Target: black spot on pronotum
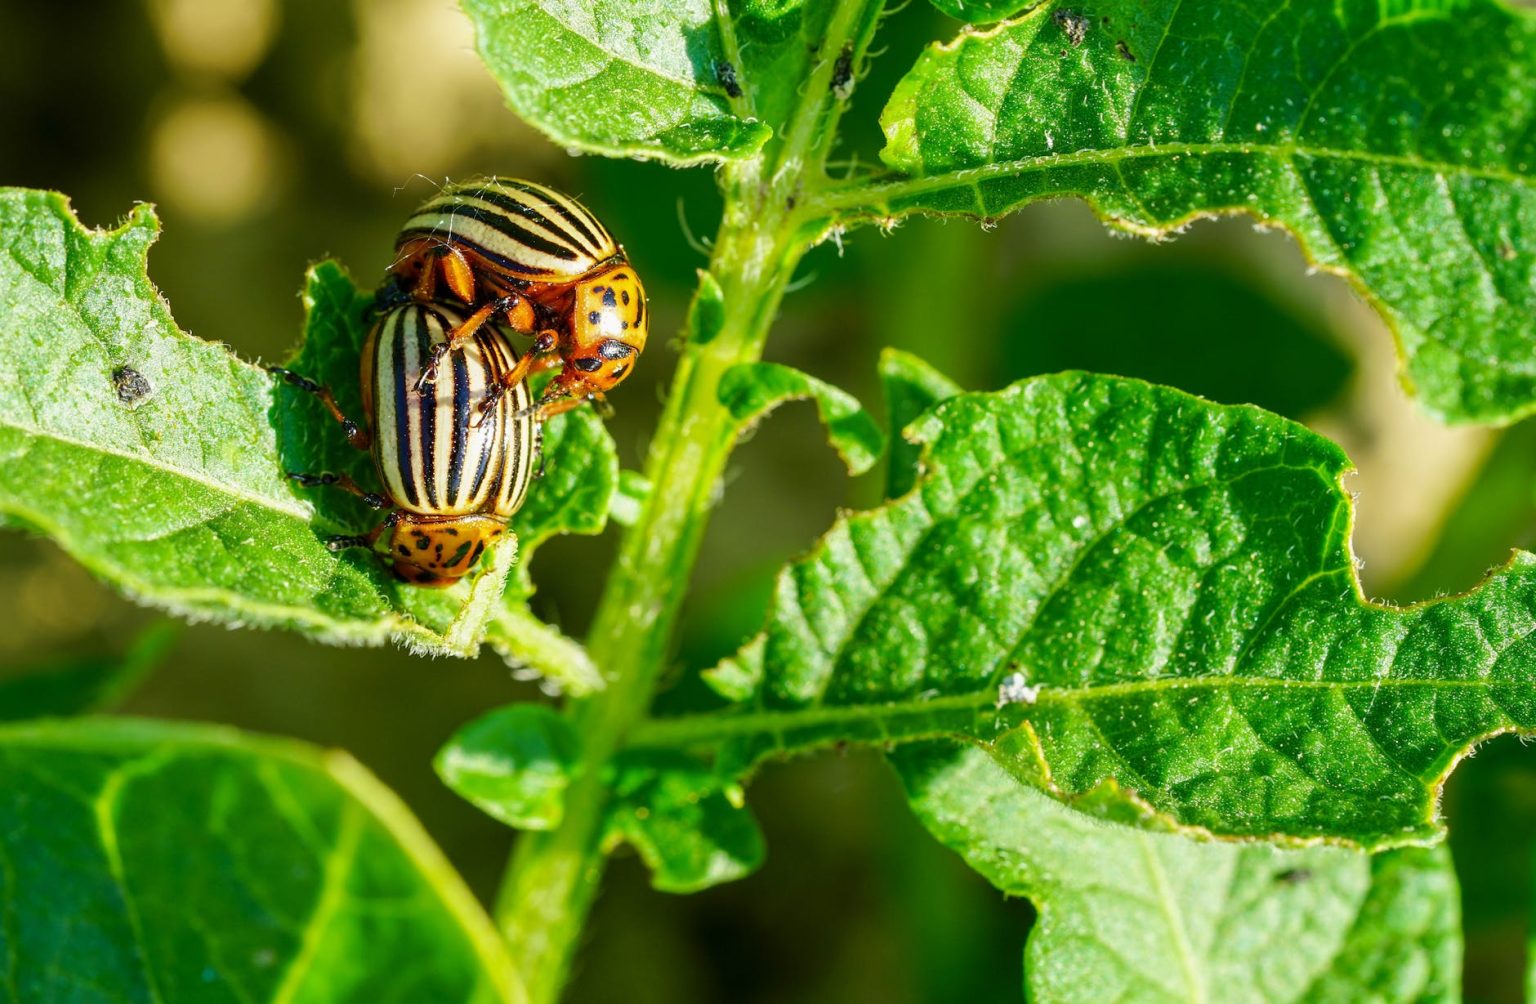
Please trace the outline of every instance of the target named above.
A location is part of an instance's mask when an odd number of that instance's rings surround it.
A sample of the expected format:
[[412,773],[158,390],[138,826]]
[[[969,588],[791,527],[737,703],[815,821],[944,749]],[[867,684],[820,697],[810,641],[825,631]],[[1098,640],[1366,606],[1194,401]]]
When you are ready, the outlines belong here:
[[589,324],[598,324],[601,319],[600,311],[594,310],[588,313],[587,318]]
[[152,386],[145,376],[131,367],[121,366],[114,370],[111,376],[118,400],[131,407],[138,404],[151,394]]
[[1117,50],[1121,57],[1129,62],[1136,63],[1136,57],[1130,50],[1128,44],[1123,40],[1117,40],[1116,45]]
[[717,81],[730,98],[738,98],[742,96],[742,91],[737,78],[735,67],[731,62],[722,60],[715,63],[715,72]]
[[604,287],[602,293],[602,301],[603,305],[609,308],[617,308],[617,298],[613,289]]
[[415,542],[416,550],[427,550],[431,543],[429,538],[424,535],[417,535]]
[[1075,47],[1080,46],[1083,42],[1091,25],[1090,19],[1082,14],[1074,11],[1066,10],[1057,10],[1052,15],[1052,20],[1064,33],[1071,44]]
[[599,352],[602,358],[608,360],[625,359],[634,352],[633,347],[616,339],[607,339],[600,345]]
[[853,75],[853,48],[851,43],[845,43],[835,62],[830,85],[832,93],[838,100],[845,101],[852,95],[854,82]]
[[623,290],[620,294],[620,299],[623,305],[628,306],[632,300],[628,290]]

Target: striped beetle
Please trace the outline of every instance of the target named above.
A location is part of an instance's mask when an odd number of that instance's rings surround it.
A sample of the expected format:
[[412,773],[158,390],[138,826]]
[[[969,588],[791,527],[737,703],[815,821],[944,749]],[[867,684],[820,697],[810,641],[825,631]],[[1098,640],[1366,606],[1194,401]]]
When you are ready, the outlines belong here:
[[500,316],[513,330],[534,336],[533,350],[522,361],[518,377],[558,365],[563,367],[541,397],[538,416],[542,420],[609,392],[627,375],[647,342],[648,322],[644,288],[622,249],[591,212],[574,200],[545,186],[506,177],[447,186],[416,210],[400,231],[390,275],[419,303],[435,300],[439,282],[473,310],[428,364],[422,378],[423,387],[434,379],[439,358],[464,342],[484,324]]
[[[508,382],[520,368],[518,355],[499,330],[487,325],[472,333],[435,379],[430,396],[414,392],[427,364],[465,321],[463,313],[442,304],[406,303],[388,310],[371,330],[362,352],[361,375],[364,407],[370,428],[361,428],[340,411],[329,389],[291,371],[274,367],[271,372],[302,390],[315,394],[342,426],[351,445],[370,450],[383,492],[368,492],[346,475],[289,473],[289,477],[306,486],[334,485],[361,497],[370,507],[391,512],[368,534],[327,537],[328,548],[382,547],[398,578],[422,586],[450,586],[475,568],[486,547],[508,533],[507,522],[524,501],[534,470],[540,432],[526,379]],[[490,408],[475,407],[489,398]]]

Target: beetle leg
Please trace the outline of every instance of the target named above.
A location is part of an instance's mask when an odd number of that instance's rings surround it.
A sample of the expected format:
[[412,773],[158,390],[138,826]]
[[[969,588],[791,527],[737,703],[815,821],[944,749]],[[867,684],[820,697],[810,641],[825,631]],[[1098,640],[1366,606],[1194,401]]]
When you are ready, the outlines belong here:
[[302,375],[281,367],[268,367],[268,372],[291,385],[317,397],[332,416],[340,424],[349,443],[356,448],[366,450],[371,444],[371,435],[341,411],[330,389]]
[[315,474],[294,472],[287,472],[287,477],[305,487],[334,486],[355,495],[371,508],[380,510],[394,508],[394,501],[384,494],[365,490],[346,474],[322,473]]
[[383,531],[393,527],[402,519],[401,510],[395,510],[369,532],[359,535],[334,535],[324,538],[325,547],[332,551],[339,551],[357,547],[373,548]]
[[501,379],[498,383],[491,386],[479,405],[477,413],[471,424],[472,428],[480,426],[488,413],[493,410],[500,399],[509,389],[516,386],[531,375],[559,364],[558,356],[552,354],[557,341],[557,334],[552,331],[544,331],[538,336],[533,345]]
[[446,341],[433,345],[429,357],[415,386],[418,393],[425,394],[426,388],[435,382],[438,368],[442,358],[450,352],[459,349],[465,342],[469,341],[484,324],[498,312],[512,309],[522,300],[514,295],[508,295],[481,306],[458,326],[448,333]]

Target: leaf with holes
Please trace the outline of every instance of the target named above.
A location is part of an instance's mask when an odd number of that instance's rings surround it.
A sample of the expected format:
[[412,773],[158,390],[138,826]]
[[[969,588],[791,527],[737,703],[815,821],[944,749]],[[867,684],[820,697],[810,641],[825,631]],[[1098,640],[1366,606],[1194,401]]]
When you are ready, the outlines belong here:
[[1041,914],[1025,949],[1026,997],[1031,1000],[1175,1002],[1217,1000],[1281,1002],[1367,1000],[1402,1003],[1454,999],[1460,978],[1459,894],[1447,849],[1408,848],[1374,855],[1338,848],[1283,850],[1256,843],[1205,842],[1106,823],[1055,803],[983,750],[932,742],[904,748],[895,758],[920,821],[1003,893],[1031,898]]
[[736,777],[766,756],[843,741],[896,742],[941,736],[983,748],[1057,797],[1098,811],[1130,801],[1169,824],[1233,836],[1346,841],[1377,849],[1435,838],[1438,785],[1470,746],[1496,732],[1536,728],[1536,558],[1522,554],[1469,595],[1401,609],[1362,600],[1348,546],[1351,500],[1338,484],[1348,462],[1336,446],[1295,424],[1253,408],[1219,406],[1137,381],[1064,373],[1022,382],[1002,392],[951,397],[907,428],[926,445],[922,478],[908,495],[878,510],[841,519],[813,553],[784,570],[764,633],[711,675],[721,692],[746,705],[724,713],[645,723],[631,737],[641,747],[691,750],[712,759],[719,777]]
[[522,987],[489,919],[406,808],[353,759],[291,742],[251,737],[227,729],[133,720],[82,719],[0,727],[0,854],[11,964],[6,985],[15,1000],[193,1001],[221,989],[229,999],[343,1001],[370,999],[499,1002],[523,1000]]
[[883,114],[887,176],[849,182],[818,197],[812,209],[828,228],[924,211],[994,218],[1038,199],[1080,195],[1115,227],[1163,235],[1203,216],[1243,213],[1292,232],[1315,263],[1349,278],[1395,328],[1404,361],[1404,379],[1432,411],[1454,421],[1506,421],[1536,408],[1536,20],[1489,0],[1383,5],[1370,0],[1305,0],[1279,5],[1245,5],[1216,0],[1113,0],[1082,7],[1053,1],[986,31],[972,31],[924,53],[894,92]]
[[[295,491],[284,471],[346,471],[370,485],[375,478],[368,455],[350,448],[318,402],[215,345],[181,333],[146,275],[146,253],[158,230],[152,209],[141,205],[115,231],[86,231],[58,195],[9,188],[0,191],[0,332],[13,356],[29,363],[0,374],[0,509],[10,521],[43,532],[93,572],[145,603],[195,617],[291,628],[325,641],[377,645],[395,638],[425,650],[473,654],[499,601],[514,550],[503,547],[489,572],[467,588],[425,590],[397,583],[367,553],[332,554],[321,541],[324,534],[365,529],[379,517],[340,491]],[[617,475],[611,442],[592,415],[576,415],[549,430],[558,466],[516,529],[526,531],[530,548],[556,531],[600,529]],[[305,293],[307,339],[293,366],[334,387],[345,411],[362,418],[357,372],[369,298],[332,262],[313,268]]]

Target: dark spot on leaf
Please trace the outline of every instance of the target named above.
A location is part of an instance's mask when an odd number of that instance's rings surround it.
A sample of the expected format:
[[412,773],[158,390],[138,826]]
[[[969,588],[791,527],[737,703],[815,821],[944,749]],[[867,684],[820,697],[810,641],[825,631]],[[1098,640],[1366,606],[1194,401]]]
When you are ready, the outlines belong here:
[[1075,47],[1080,46],[1084,40],[1091,25],[1089,18],[1078,12],[1066,10],[1057,10],[1052,15],[1052,20],[1066,35],[1070,43]]
[[1116,45],[1117,50],[1122,58],[1132,63],[1136,62],[1136,58],[1129,48],[1127,43],[1123,40],[1117,40]]
[[135,406],[152,393],[151,384],[143,374],[128,366],[120,366],[112,372],[112,379],[118,399],[126,405]]
[[715,63],[715,72],[717,81],[730,98],[739,98],[742,94],[734,65],[728,61],[721,60]]
[[852,42],[845,43],[835,63],[830,85],[832,93],[838,100],[845,101],[852,95],[854,82],[853,77],[852,57],[853,51]]
[[1312,871],[1304,868],[1292,868],[1277,873],[1274,877],[1275,882],[1290,885],[1297,885],[1312,879]]

